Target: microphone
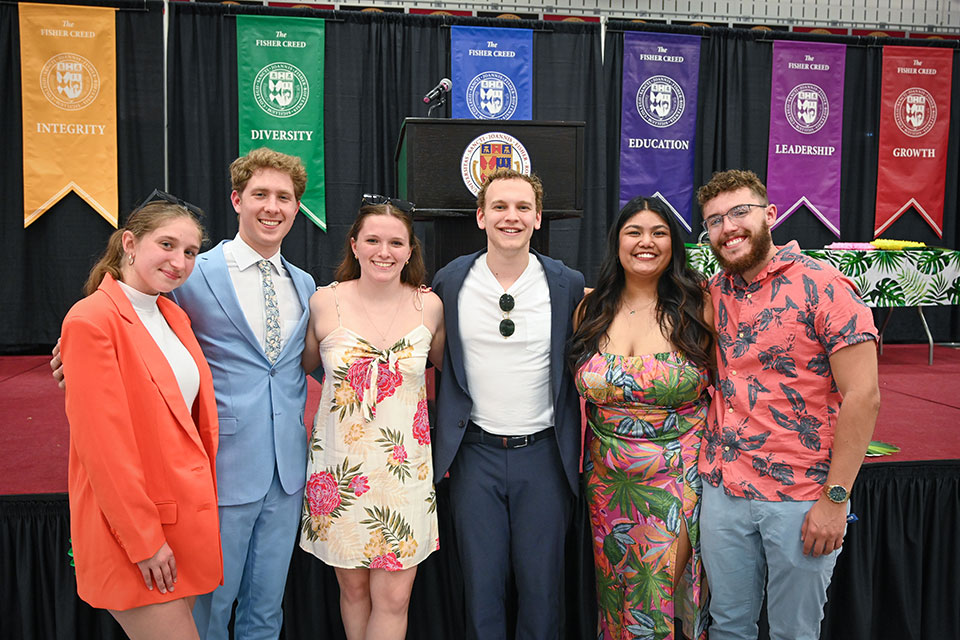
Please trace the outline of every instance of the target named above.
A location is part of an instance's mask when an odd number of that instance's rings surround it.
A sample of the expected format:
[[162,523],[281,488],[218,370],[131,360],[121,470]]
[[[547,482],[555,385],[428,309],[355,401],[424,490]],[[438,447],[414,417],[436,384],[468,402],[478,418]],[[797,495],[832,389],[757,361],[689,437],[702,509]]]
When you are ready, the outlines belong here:
[[423,98],[423,102],[428,104],[441,96],[445,93],[450,91],[452,87],[452,83],[449,78],[442,78],[437,85],[426,94]]

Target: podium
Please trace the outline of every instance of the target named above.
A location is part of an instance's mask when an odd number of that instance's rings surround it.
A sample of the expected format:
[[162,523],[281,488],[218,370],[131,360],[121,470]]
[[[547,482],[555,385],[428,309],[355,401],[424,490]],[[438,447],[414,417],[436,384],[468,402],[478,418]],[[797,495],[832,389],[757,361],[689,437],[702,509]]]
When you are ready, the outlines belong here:
[[395,155],[398,196],[416,204],[415,220],[428,222],[425,235],[424,256],[430,277],[440,268],[458,256],[486,247],[486,234],[476,224],[476,197],[467,184],[478,188],[483,176],[499,166],[509,166],[522,172],[537,174],[544,186],[542,225],[532,236],[531,246],[542,253],[549,253],[549,227],[552,220],[581,216],[583,208],[584,144],[584,122],[470,120],[457,119],[406,118],[401,129]]

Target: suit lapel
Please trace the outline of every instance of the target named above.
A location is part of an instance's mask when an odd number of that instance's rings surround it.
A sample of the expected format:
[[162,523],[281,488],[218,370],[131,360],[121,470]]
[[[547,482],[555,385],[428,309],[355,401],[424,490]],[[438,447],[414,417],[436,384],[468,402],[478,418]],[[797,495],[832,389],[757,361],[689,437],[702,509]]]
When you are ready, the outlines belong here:
[[[294,337],[305,334],[305,326],[309,319],[310,312],[309,305],[309,300],[313,293],[310,289],[308,279],[303,277],[297,272],[296,268],[292,265],[281,255],[281,261],[290,276],[293,283],[302,308],[302,312],[296,326],[283,348],[278,358],[278,361],[286,356],[289,350],[293,348],[291,345],[303,344],[302,340],[298,340]],[[300,353],[295,355],[299,357]]]
[[[143,324],[126,295],[112,277],[106,275],[99,288],[109,297],[124,320],[128,323],[134,344],[150,376],[171,412],[189,436],[200,449],[204,449],[189,409],[185,403],[178,383],[169,362],[152,336]],[[184,314],[172,314],[170,307],[176,307],[175,303],[162,297],[158,301],[158,306],[171,328],[191,354],[195,361],[203,358],[202,353],[194,352],[188,344],[196,340],[183,340],[183,333],[191,331]]]
[[239,333],[258,351],[266,358],[259,340],[254,335],[239,302],[236,291],[228,270],[223,252],[224,240],[215,248],[201,255],[198,259],[196,267],[204,278],[210,290],[211,294],[217,301],[229,321],[234,324]]
[[567,285],[556,262],[545,260],[539,253],[531,251],[538,258],[543,266],[549,289],[551,308],[551,379],[555,406],[559,397],[565,363],[566,329],[572,319],[564,316],[568,313],[568,307],[566,303],[569,294]]

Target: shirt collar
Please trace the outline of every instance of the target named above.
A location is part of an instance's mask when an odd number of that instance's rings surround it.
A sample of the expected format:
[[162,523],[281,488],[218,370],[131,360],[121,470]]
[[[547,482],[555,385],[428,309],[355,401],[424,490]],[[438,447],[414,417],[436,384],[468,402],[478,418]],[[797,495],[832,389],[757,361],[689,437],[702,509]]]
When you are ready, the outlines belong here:
[[[241,237],[239,233],[235,236],[232,249],[238,269],[242,271],[264,259],[261,255],[248,245]],[[280,252],[279,251],[267,259],[274,267],[278,273],[282,273],[283,269]]]
[[[753,280],[754,283],[758,283],[770,276],[787,268],[800,257],[801,251],[798,242],[794,240],[778,248],[775,254]],[[731,284],[743,288],[752,284],[746,282],[741,274],[734,274],[723,272],[725,277],[730,280]]]

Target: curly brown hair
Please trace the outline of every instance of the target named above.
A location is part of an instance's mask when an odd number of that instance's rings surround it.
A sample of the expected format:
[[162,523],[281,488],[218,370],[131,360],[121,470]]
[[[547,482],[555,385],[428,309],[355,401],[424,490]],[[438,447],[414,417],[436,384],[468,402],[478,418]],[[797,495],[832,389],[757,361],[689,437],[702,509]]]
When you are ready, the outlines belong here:
[[734,169],[721,172],[715,172],[708,183],[697,190],[697,197],[700,207],[720,194],[738,190],[744,187],[749,188],[764,204],[768,204],[767,191],[765,186],[755,173],[749,170]]
[[281,153],[265,147],[261,147],[250,151],[245,155],[238,158],[230,165],[232,188],[241,195],[248,181],[257,170],[268,168],[276,170],[289,175],[293,183],[295,199],[299,202],[305,190],[307,183],[307,173],[304,165],[299,157]]
[[513,169],[505,168],[499,168],[487,175],[477,195],[477,205],[480,210],[485,209],[485,200],[486,192],[491,183],[498,180],[520,179],[525,181],[530,184],[533,190],[535,198],[535,208],[537,212],[542,212],[543,191],[543,187],[540,180],[536,175],[530,174],[524,174]]

